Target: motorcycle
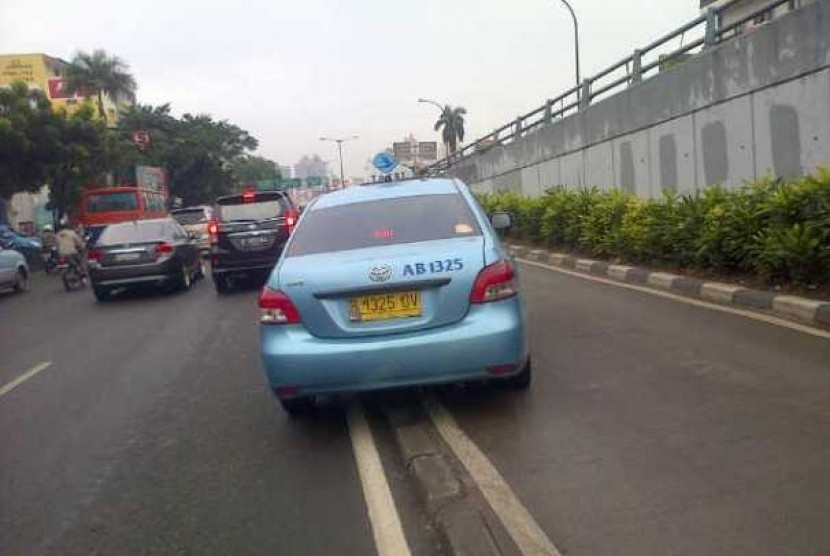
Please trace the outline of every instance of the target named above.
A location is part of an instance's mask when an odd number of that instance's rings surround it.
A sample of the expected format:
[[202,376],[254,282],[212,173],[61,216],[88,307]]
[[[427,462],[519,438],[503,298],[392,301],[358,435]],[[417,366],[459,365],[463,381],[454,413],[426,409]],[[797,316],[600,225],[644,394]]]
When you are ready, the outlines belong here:
[[63,284],[66,291],[69,292],[76,290],[85,288],[87,284],[87,279],[86,275],[80,267],[75,263],[68,260],[64,257],[61,257],[56,268],[60,271]]

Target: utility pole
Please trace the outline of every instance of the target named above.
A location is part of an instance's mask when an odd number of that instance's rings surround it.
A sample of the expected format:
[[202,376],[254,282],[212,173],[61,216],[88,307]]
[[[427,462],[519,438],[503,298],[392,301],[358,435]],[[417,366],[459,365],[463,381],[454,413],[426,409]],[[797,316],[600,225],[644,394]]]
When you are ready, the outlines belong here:
[[320,141],[327,141],[334,142],[338,145],[338,150],[340,166],[341,188],[345,187],[344,166],[343,161],[342,148],[342,144],[347,141],[348,141],[360,138],[356,135],[352,135],[354,136],[349,136],[340,138],[336,138],[320,137]]
[[574,30],[575,61],[576,84],[577,88],[581,87],[580,68],[580,54],[579,45],[578,22],[576,14],[568,0],[561,0],[570,13],[573,20]]

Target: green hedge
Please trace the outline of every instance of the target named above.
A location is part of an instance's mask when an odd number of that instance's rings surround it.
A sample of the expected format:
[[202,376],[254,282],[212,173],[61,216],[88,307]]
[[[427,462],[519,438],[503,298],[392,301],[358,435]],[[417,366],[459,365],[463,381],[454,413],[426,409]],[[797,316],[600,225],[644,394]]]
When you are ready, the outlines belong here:
[[596,256],[646,264],[667,264],[683,268],[713,269],[720,272],[749,274],[774,283],[789,282],[797,285],[830,283],[830,169],[821,169],[814,175],[788,181],[764,179],[749,183],[739,189],[709,188],[696,195],[665,194],[660,200],[638,198],[617,190],[551,188],[542,197],[530,199],[513,193],[478,196],[487,212],[502,210],[511,212],[516,220],[511,237],[592,254]]

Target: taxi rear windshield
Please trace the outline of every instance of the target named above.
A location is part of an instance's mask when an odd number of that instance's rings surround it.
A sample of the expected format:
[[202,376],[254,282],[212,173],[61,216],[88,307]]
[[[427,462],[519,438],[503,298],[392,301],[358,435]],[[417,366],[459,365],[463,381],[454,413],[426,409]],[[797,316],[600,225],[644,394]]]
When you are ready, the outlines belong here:
[[481,231],[467,202],[458,194],[440,194],[415,196],[364,202],[313,210],[304,215],[302,223],[295,231],[287,256],[297,256],[378,246],[475,236],[481,235]]

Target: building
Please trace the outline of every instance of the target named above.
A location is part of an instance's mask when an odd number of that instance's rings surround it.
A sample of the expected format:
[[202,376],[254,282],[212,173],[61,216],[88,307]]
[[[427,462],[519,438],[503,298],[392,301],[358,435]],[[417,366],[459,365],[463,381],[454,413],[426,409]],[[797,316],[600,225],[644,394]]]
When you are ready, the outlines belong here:
[[[700,0],[700,9],[704,12],[711,8],[718,8],[725,7],[720,23],[720,28],[726,30],[740,22],[741,31],[746,31],[763,24],[789,11],[791,7],[786,3],[774,9],[768,10],[749,21],[744,21],[750,16],[770,4],[770,0]],[[815,0],[793,0],[794,7],[800,7]]]
[[[0,223],[7,223],[13,228],[28,234],[32,234],[41,229],[44,225],[52,224],[53,216],[46,208],[49,198],[49,186],[44,186],[38,193],[19,193],[12,196],[8,203],[0,203]],[[5,205],[5,215],[1,213]]]
[[278,165],[282,179],[292,179],[296,177],[295,167],[292,165]]
[[309,156],[303,156],[302,159],[293,166],[295,175],[291,177],[303,179],[312,178],[327,178],[329,170],[329,163],[316,154]]
[[[84,96],[80,94],[69,95],[64,91],[65,80],[63,76],[65,69],[69,64],[64,60],[41,53],[32,54],[0,54],[0,87],[7,87],[16,81],[22,81],[30,87],[43,91],[55,109],[63,109],[70,113],[87,102],[95,102],[94,98]],[[132,104],[132,99],[124,98],[113,99],[104,93],[103,99],[108,125],[114,127],[117,123],[120,110]]]

